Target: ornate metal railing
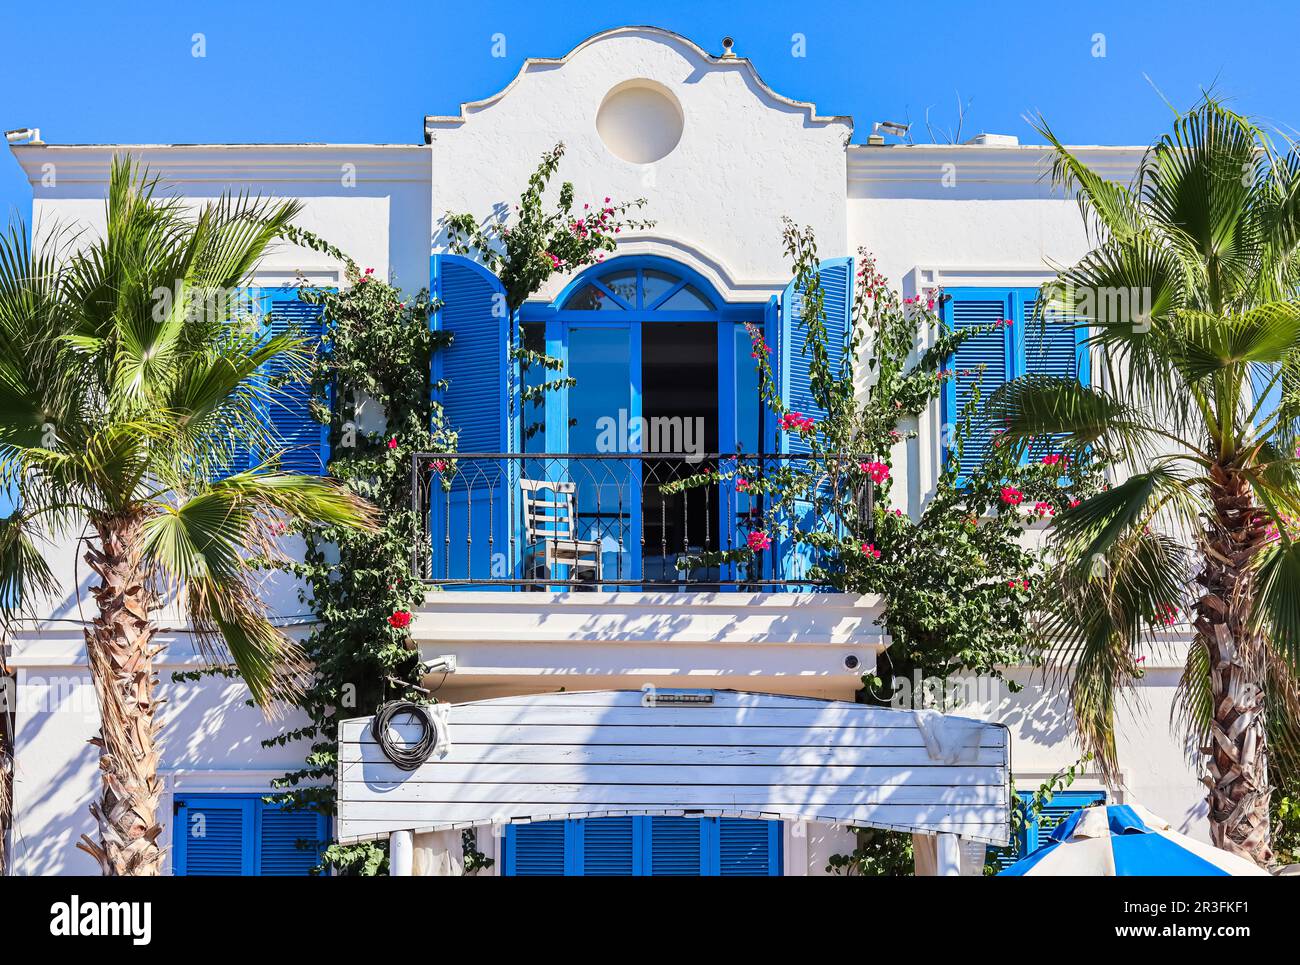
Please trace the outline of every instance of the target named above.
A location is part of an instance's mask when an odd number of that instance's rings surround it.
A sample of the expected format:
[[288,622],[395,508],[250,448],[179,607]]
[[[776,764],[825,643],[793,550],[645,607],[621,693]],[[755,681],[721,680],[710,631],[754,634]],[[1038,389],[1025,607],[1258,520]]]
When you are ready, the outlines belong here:
[[[410,556],[413,573],[428,584],[503,589],[693,589],[812,587],[827,584],[824,572],[791,536],[791,530],[845,526],[843,507],[869,522],[874,495],[863,474],[843,471],[846,460],[832,460],[829,468],[801,455],[712,454],[697,456],[629,454],[416,453],[411,460],[412,509],[421,520],[421,537]],[[803,518],[772,526],[773,481],[791,474],[818,481]]]

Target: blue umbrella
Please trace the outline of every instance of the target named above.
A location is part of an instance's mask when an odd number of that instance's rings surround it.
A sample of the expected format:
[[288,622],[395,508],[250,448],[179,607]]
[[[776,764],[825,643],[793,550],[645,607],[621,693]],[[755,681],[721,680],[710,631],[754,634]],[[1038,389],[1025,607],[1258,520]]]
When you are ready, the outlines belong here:
[[1062,821],[1052,832],[1048,842],[1031,854],[1000,872],[1001,876],[1208,876],[1265,875],[1269,873],[1246,859],[1174,831],[1169,824],[1139,805],[1107,805],[1081,809]]

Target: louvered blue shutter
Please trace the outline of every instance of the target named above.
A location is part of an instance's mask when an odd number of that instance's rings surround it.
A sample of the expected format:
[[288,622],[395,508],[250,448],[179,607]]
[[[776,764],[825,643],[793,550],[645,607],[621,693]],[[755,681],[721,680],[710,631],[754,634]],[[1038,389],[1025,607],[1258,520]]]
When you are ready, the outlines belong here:
[[174,817],[173,840],[173,871],[176,875],[199,876],[227,876],[254,875],[256,871],[252,842],[256,818],[255,803],[252,799],[187,797],[181,800]]
[[[774,368],[781,397],[787,410],[807,416],[819,423],[826,418],[828,410],[817,401],[811,382],[812,357],[808,344],[808,333],[803,319],[804,295],[793,280],[785,290],[780,301],[779,347]],[[845,354],[851,327],[853,258],[840,258],[821,262],[818,270],[823,296],[823,310],[829,370],[834,379],[852,368],[845,366]],[[784,537],[775,541],[773,557],[777,579],[804,580],[815,562],[811,548]],[[777,429],[779,451],[795,455],[811,452],[809,441],[797,433]],[[796,503],[797,526],[802,533],[817,529],[810,500]]]
[[587,819],[580,822],[582,841],[582,874],[588,876],[631,876],[637,873],[639,863],[636,859],[636,819],[629,816]]
[[319,862],[321,852],[328,843],[328,820],[316,811],[307,809],[285,810],[273,804],[258,802],[260,806],[258,872],[262,876],[307,876]]
[[571,833],[566,821],[547,821],[525,824],[512,824],[507,826],[505,846],[506,855],[505,874],[509,876],[561,876],[566,873],[567,843]]
[[[811,417],[818,423],[827,416],[826,409],[816,401],[811,384],[811,354],[808,350],[806,328],[802,320],[803,295],[793,280],[784,291],[780,304],[780,346],[777,356],[777,382],[786,409]],[[823,295],[827,349],[832,376],[838,376],[842,366],[851,324],[853,269],[853,258],[839,258],[822,262],[818,268]],[[810,451],[809,443],[796,433],[780,433],[780,452],[805,453]]]
[[[973,416],[971,436],[965,441],[962,465],[966,474],[982,463],[990,447],[993,427],[984,421],[982,410],[992,392],[1013,377],[1013,326],[1005,326],[965,339],[947,367],[954,373],[945,384],[943,399],[944,437],[948,438],[978,386],[980,410]],[[978,327],[1004,320],[1014,320],[1016,316],[1012,291],[1005,289],[952,289],[943,307],[946,323],[955,331]]]
[[[441,304],[432,321],[436,330],[452,335],[451,344],[434,353],[433,376],[446,425],[458,434],[457,451],[465,453],[513,453],[519,451],[518,410],[519,363],[510,357],[513,334],[502,285],[494,275],[468,258],[446,254],[433,256],[431,290]],[[450,493],[434,492],[432,510],[438,534],[449,536],[449,551],[434,537],[433,576],[440,579],[484,580],[495,576],[513,576],[519,544],[511,510],[520,469],[517,460],[467,459],[459,462]],[[508,553],[507,573],[492,564]]]
[[[286,472],[313,475],[324,474],[328,458],[328,427],[314,419],[311,412],[311,385],[309,380],[295,380],[278,386],[267,405],[267,418],[273,435],[281,469]],[[302,301],[297,288],[266,288],[260,290],[260,299],[269,335],[293,334],[306,340],[313,349],[319,346],[323,333],[323,306]],[[284,361],[273,359],[265,365],[266,376],[277,380],[284,377],[288,369]]]
[[698,876],[705,873],[704,861],[705,851],[703,843],[704,819],[673,816],[652,816],[650,820],[650,863],[649,874],[653,876]]
[[718,821],[719,856],[718,873],[723,876],[771,876],[781,874],[781,822],[722,817]]
[[[1089,382],[1086,347],[1086,331],[1070,317],[1053,310],[1046,311],[1042,317],[1035,317],[1038,292],[1032,288],[1020,293],[1024,353],[1023,374],[1078,380],[1086,386]],[[1060,444],[1047,437],[1034,442],[1028,449],[1028,458],[1035,461],[1058,449]]]

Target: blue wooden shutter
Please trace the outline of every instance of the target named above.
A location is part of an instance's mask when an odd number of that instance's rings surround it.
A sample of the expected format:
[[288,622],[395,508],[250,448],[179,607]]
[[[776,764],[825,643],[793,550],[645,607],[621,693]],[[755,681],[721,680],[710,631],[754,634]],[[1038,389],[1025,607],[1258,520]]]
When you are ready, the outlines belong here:
[[[808,348],[807,331],[802,319],[803,293],[792,280],[781,297],[779,342],[774,369],[782,400],[789,411],[801,413],[819,423],[827,417],[827,410],[816,401],[811,382],[811,354]],[[817,269],[823,293],[823,309],[829,367],[832,377],[839,377],[851,328],[853,258],[839,258],[822,262]],[[797,544],[787,536],[776,540],[772,557],[778,579],[799,580],[805,578],[815,561],[810,546]],[[778,430],[778,451],[796,455],[810,453],[810,442],[797,433]],[[817,529],[811,500],[796,503],[797,527],[802,533]]]
[[718,873],[723,876],[771,876],[781,874],[781,823],[776,821],[765,821],[722,817],[718,821],[719,856]]
[[[432,256],[431,291],[441,304],[433,319],[435,329],[452,335],[452,343],[433,354],[434,383],[446,382],[439,394],[445,424],[458,433],[457,451],[467,453],[510,453],[519,452],[518,405],[519,365],[511,356],[513,321],[507,317],[504,289],[496,276],[468,258],[447,254]],[[433,577],[441,579],[488,579],[494,575],[493,555],[510,554],[507,575],[512,577],[518,549],[518,535],[510,531],[514,518],[511,510],[520,467],[517,460],[470,460],[461,461],[450,494],[434,490],[432,511],[435,523]],[[437,537],[444,533],[450,536],[449,552]]]
[[652,816],[650,820],[650,861],[649,874],[655,876],[698,876],[705,873],[704,859],[705,851],[703,840],[705,819],[674,816]]
[[567,821],[546,821],[527,824],[511,824],[507,826],[505,846],[506,855],[505,874],[511,876],[561,876],[565,874],[567,865],[568,840],[571,836]]
[[[972,433],[965,443],[963,470],[967,474],[984,460],[990,447],[993,427],[983,421],[982,410],[992,392],[1014,376],[1013,349],[1014,327],[1007,326],[968,338],[958,349],[948,366],[955,374],[946,381],[943,398],[943,420],[946,436],[956,424],[978,385],[981,409],[972,420]],[[1002,320],[1014,320],[1016,316],[1011,289],[952,289],[943,307],[945,321],[955,331],[987,325]]]
[[321,852],[328,843],[328,821],[324,816],[311,809],[285,810],[276,805],[260,802],[259,824],[258,873],[265,876],[307,876],[319,862]]
[[[785,408],[811,417],[819,423],[828,413],[815,399],[811,384],[811,355],[807,350],[807,331],[801,319],[804,295],[793,280],[784,291],[780,304],[780,346],[777,356],[777,382]],[[853,258],[838,258],[821,262],[818,271],[822,289],[828,354],[832,375],[839,375],[851,326],[853,271]],[[805,453],[810,451],[809,443],[794,432],[780,434],[780,452]]]
[[[329,429],[311,415],[311,386],[309,381],[296,380],[278,387],[267,407],[267,417],[280,457],[280,466],[284,472],[313,475],[324,474],[328,458]],[[269,335],[294,334],[309,341],[313,348],[317,347],[323,334],[323,306],[301,301],[297,288],[265,288],[260,290],[260,300]],[[288,368],[283,361],[271,360],[264,368],[269,378],[281,378]]]
[[177,875],[200,876],[229,876],[252,875],[256,873],[253,843],[256,815],[254,800],[220,796],[202,797],[185,796],[176,809],[173,832],[173,872]]
[[[1066,379],[1076,379],[1086,386],[1089,382],[1089,368],[1087,364],[1086,330],[1078,326],[1073,318],[1054,311],[1045,312],[1043,317],[1035,318],[1038,290],[1028,289],[1020,292],[1024,357],[1021,373],[1028,375],[1038,375]],[[1028,460],[1035,461],[1059,448],[1059,443],[1050,438],[1041,438],[1030,445],[1027,451]]]
[[580,822],[582,837],[582,874],[588,876],[631,876],[638,873],[636,819],[627,816],[587,819]]

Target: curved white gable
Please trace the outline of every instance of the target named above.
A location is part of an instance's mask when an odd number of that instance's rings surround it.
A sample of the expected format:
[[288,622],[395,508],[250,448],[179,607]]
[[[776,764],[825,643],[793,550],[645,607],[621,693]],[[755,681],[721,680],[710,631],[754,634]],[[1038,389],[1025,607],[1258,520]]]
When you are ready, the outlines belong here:
[[[728,298],[755,298],[783,287],[790,273],[781,250],[781,218],[786,215],[816,228],[822,253],[828,257],[846,253],[845,146],[853,130],[850,118],[819,115],[814,105],[777,95],[761,79],[748,59],[713,57],[685,38],[654,27],[625,27],[595,35],[559,59],[528,60],[512,83],[493,97],[462,106],[460,115],[427,117],[425,130],[432,145],[434,222],[450,211],[480,214],[509,210],[542,152],[562,140],[568,151],[559,176],[574,182],[580,202],[646,197],[645,215],[657,224],[642,237],[631,231],[620,239],[628,244],[659,245],[669,238],[683,262],[727,281],[721,286]],[[681,109],[681,137],[662,159],[645,164],[624,160],[608,148],[597,127],[597,115],[612,90],[638,82],[667,92]]]
[[[941,717],[923,734],[913,713],[840,701],[721,691],[712,691],[712,703],[703,706],[649,705],[638,690],[508,697],[446,706],[448,740],[440,753],[414,771],[405,773],[389,762],[370,734],[371,717],[344,721],[340,731],[338,790],[338,840],[347,843],[405,830],[420,832],[503,823],[632,814],[697,814],[836,823],[930,833],[946,832],[1000,846],[1007,841],[1010,810],[1008,738],[1005,726]],[[959,733],[937,750],[926,746],[944,727]],[[397,726],[409,740],[414,725]]]

